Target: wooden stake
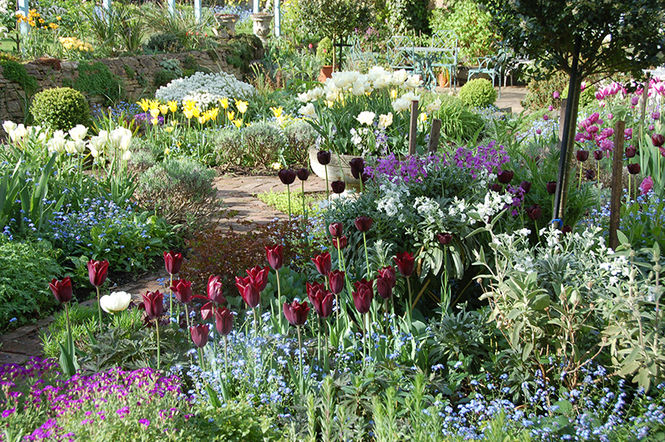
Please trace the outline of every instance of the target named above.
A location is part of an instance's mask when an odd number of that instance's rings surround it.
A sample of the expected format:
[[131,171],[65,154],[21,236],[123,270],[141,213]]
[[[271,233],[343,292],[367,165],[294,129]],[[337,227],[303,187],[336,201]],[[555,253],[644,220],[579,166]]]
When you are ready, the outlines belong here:
[[622,172],[623,168],[624,144],[624,137],[625,121],[617,121],[614,130],[614,144],[612,170],[611,199],[610,206],[609,240],[609,244],[612,249],[616,249],[619,244],[617,232],[619,228],[620,218],[621,201],[623,190]]
[[559,142],[560,144],[563,138],[563,134],[564,124],[563,124],[565,116],[565,112],[567,104],[567,98],[561,100],[560,116],[559,121]]
[[411,107],[410,121],[409,140],[409,155],[414,155],[416,150],[417,127],[418,113],[418,100],[412,100]]
[[428,148],[429,152],[433,153],[437,151],[440,139],[440,133],[442,121],[439,119],[433,119],[432,124],[429,141]]

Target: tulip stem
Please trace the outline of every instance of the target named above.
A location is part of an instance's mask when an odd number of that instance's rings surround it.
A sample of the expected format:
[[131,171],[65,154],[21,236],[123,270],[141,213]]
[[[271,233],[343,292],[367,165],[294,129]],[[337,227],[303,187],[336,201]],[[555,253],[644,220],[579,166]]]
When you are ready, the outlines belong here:
[[363,230],[363,238],[365,253],[366,262],[367,276],[368,281],[370,277],[370,270],[368,258],[367,244],[366,241],[366,234]]
[[198,349],[200,367],[202,371],[205,371],[204,360],[203,350],[200,346]]
[[447,271],[448,263],[447,255],[448,251],[448,247],[444,245],[443,250],[444,257],[443,278],[443,286],[441,294],[441,320],[443,321],[446,312],[447,312],[450,300],[448,288],[448,275]]
[[288,206],[289,222],[293,221],[292,220],[291,205],[291,198],[290,189],[290,185],[287,184],[287,190],[288,202]]
[[67,334],[67,341],[68,351],[72,360],[74,360],[75,350],[74,351],[73,336],[72,338],[70,319],[69,313],[68,302],[64,302],[66,316]]
[[302,358],[303,360],[302,351],[302,343],[300,326],[296,326],[298,338],[299,352],[299,358],[300,380],[301,381],[300,390],[301,394],[305,393],[304,392],[304,386],[303,367],[303,363]]
[[[301,181],[301,189],[302,193],[301,198],[302,196],[303,217],[303,231],[306,232],[307,218],[307,214],[305,198],[305,194],[304,181]],[[308,243],[309,241],[309,236],[308,238]]]
[[[338,332],[339,330],[339,322],[341,306],[339,293],[335,293],[336,307],[337,307],[336,316],[336,328]],[[338,263],[338,267],[341,272],[342,269],[342,258],[341,249],[339,243],[340,238],[337,238]],[[346,273],[345,275],[345,280],[346,278]]]
[[173,274],[169,273],[170,277],[169,292],[169,318],[170,320],[173,316],[173,307],[172,303],[173,293],[171,288],[173,284]]
[[410,283],[410,276],[405,279],[407,280],[408,296],[408,301],[406,314],[408,319],[409,325],[411,325],[412,319],[412,311],[411,313],[412,305],[412,291]]
[[319,316],[318,320],[318,324],[317,343],[317,358],[320,362],[321,358],[321,336],[322,320]]
[[326,199],[328,200],[330,199],[329,190],[329,182],[328,175],[327,166],[328,165],[324,166],[325,171],[326,189]]
[[187,304],[185,304],[186,322],[187,327],[188,331],[190,329],[189,316],[188,308]]
[[226,334],[224,337],[224,344],[225,364],[225,370],[227,378],[228,381],[228,337]]
[[258,320],[256,308],[253,308],[252,311],[253,311],[254,321],[254,328],[255,336],[258,336]]
[[161,366],[160,361],[160,346],[159,325],[159,318],[155,318],[156,333],[157,347],[157,370],[159,371]]
[[278,313],[280,310],[282,305],[281,300],[281,290],[279,274],[279,270],[275,270],[277,283],[278,297],[277,301],[278,301],[278,311],[277,315],[279,323],[280,332],[283,332],[283,324],[282,315]]
[[96,286],[97,301],[98,309],[99,328],[100,334],[102,331],[102,318],[100,300],[100,293],[99,286]]

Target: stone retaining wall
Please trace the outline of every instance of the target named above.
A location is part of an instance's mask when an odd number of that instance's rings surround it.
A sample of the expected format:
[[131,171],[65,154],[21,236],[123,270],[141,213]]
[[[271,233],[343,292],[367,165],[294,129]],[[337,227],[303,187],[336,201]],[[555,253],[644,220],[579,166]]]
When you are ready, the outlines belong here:
[[[183,62],[187,57],[192,57],[199,66],[215,72],[223,71],[234,74],[237,78],[242,79],[242,74],[239,69],[226,64],[224,53],[211,51],[192,51],[188,52],[132,56],[92,60],[91,64],[98,61],[108,66],[110,71],[122,79],[124,86],[124,92],[128,100],[135,100],[140,96],[154,92],[153,82],[155,73],[161,70],[160,62],[166,59],[177,59]],[[36,79],[41,90],[71,84],[78,77],[78,61],[60,61],[56,59],[44,59],[31,62],[24,65],[28,73]],[[24,115],[26,104],[25,94],[19,85],[4,78],[0,70],[0,123],[5,120],[20,122],[24,121]],[[261,54],[256,54],[255,60]]]

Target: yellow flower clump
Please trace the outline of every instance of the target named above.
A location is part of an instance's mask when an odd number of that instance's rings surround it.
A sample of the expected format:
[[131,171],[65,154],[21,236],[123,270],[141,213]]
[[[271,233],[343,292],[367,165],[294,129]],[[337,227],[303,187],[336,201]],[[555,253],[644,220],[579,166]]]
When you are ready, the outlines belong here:
[[60,37],[59,41],[64,48],[68,50],[76,50],[82,52],[92,52],[94,47],[88,43],[82,41],[75,37]]
[[[23,15],[20,11],[15,14],[18,25],[23,22],[27,23],[30,27],[38,29],[50,29],[55,30],[60,26],[54,22],[47,22],[40,14],[36,9],[30,9],[27,16]],[[58,21],[62,18],[58,17]]]

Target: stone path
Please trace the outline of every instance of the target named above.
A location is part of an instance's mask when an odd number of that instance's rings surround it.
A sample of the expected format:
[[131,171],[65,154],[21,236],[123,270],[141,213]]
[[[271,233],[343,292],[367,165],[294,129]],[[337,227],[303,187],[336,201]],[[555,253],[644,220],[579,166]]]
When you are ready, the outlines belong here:
[[[215,178],[213,185],[217,192],[217,198],[223,202],[227,216],[219,220],[220,229],[227,229],[231,227],[237,231],[249,231],[253,228],[250,223],[265,224],[276,218],[287,219],[286,215],[265,204],[256,197],[257,194],[270,191],[277,192],[285,191],[285,187],[276,176],[239,176],[226,175]],[[29,357],[41,355],[41,342],[39,336],[40,330],[45,330],[54,318],[50,316],[33,324],[24,326],[0,336],[0,364],[11,363],[24,363]],[[112,288],[113,291],[125,291],[137,296],[148,291],[163,290],[164,286],[157,280],[166,280],[169,274],[162,268],[157,272],[148,274],[140,279]],[[325,191],[325,181],[311,174],[309,178],[305,183],[305,193]],[[300,181],[296,180],[291,189],[300,189]],[[90,300],[81,304],[90,305],[95,305],[95,300]]]

